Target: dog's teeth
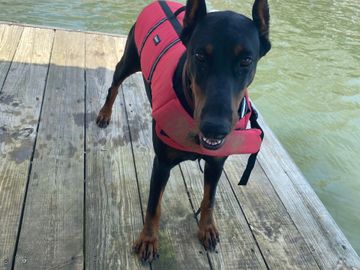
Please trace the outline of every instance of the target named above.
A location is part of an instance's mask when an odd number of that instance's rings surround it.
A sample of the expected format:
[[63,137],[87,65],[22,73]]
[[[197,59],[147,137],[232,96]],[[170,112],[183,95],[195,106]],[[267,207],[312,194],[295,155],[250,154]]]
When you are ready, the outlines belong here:
[[220,140],[213,139],[209,139],[205,137],[202,137],[202,140],[207,144],[212,146],[216,146],[222,143],[223,140],[219,139]]

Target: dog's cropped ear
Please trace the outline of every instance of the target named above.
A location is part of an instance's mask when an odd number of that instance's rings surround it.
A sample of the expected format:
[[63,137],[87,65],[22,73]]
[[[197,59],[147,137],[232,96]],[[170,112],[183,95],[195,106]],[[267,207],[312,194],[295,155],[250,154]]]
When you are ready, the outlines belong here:
[[267,0],[255,0],[252,10],[252,14],[253,20],[257,28],[258,28],[260,41],[260,57],[264,56],[271,48],[271,44],[269,38],[269,22],[270,18],[268,2]]
[[196,25],[200,19],[204,17],[207,13],[205,0],[187,0],[186,7],[185,16],[183,22],[183,29],[181,33],[180,38],[184,45],[186,46]]

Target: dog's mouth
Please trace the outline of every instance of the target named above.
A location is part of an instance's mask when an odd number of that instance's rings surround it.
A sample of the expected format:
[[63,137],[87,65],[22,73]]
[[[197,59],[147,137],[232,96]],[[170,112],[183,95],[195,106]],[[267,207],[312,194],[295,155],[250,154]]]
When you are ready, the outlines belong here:
[[205,148],[205,149],[212,150],[216,150],[220,148],[221,148],[225,141],[225,138],[218,139],[214,138],[208,138],[204,136],[201,134],[199,134],[199,139],[201,146]]

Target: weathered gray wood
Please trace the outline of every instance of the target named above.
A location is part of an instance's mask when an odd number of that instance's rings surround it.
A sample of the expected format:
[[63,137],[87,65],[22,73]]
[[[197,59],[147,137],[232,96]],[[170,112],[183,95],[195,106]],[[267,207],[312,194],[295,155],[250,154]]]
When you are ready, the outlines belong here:
[[246,158],[243,156],[232,156],[227,161],[225,165],[226,174],[232,187],[243,210],[268,266],[272,269],[319,269],[315,260],[312,255],[311,251],[294,224],[260,166],[256,165],[251,175],[251,179],[246,187],[242,187],[236,186],[246,165]]
[[[207,256],[196,237],[197,226],[186,191],[179,168],[174,168],[163,196],[160,235],[160,259],[152,264],[152,269],[208,269],[210,268]],[[124,85],[124,92],[135,160],[143,210],[146,211],[153,158],[150,106],[147,100],[141,75],[137,74],[127,80]]]
[[[129,120],[124,117],[124,100],[118,99],[111,126],[106,130],[98,130],[92,121],[102,102],[112,75],[112,71],[123,45],[123,40],[114,41],[113,37],[90,35],[85,49],[85,34],[57,31],[54,49],[31,173],[15,269],[83,269],[83,226],[86,227],[87,268],[111,269],[121,265],[132,270],[140,267],[136,257],[130,256],[129,249],[141,228],[141,207],[145,210],[146,206],[153,153],[151,143],[149,109],[139,73],[125,82],[124,89]],[[240,188],[235,185],[244,166],[243,159],[234,163],[231,158],[226,165],[227,175],[239,202],[235,201],[228,182],[221,180],[217,197],[216,217],[220,230],[225,227],[218,253],[209,254],[213,269],[235,269],[244,265],[248,268],[263,268],[257,248],[254,254],[247,254],[254,244],[244,225],[241,211],[243,211],[263,254],[270,268],[346,269],[353,267],[360,269],[360,259],[296,166],[266,124],[262,123],[266,134],[263,148],[260,153],[259,161],[248,187]],[[10,269],[14,250],[20,215],[33,149],[52,41],[54,34],[52,30],[25,28],[0,24],[0,88],[0,141],[0,269]],[[195,234],[197,227],[179,169],[175,169],[164,196],[161,229],[161,259],[152,265],[154,269],[209,269],[207,255],[197,240]],[[202,192],[202,178],[195,163],[182,166],[194,207],[199,205]],[[84,213],[83,207],[84,153],[84,120],[85,116],[88,124],[87,168],[89,193],[86,198],[88,212]],[[136,163],[135,172],[130,150],[127,120],[130,124],[131,135]],[[87,113],[84,117],[85,76],[88,88]],[[135,178],[139,180],[141,199],[139,203]],[[86,50],[88,50],[86,75],[84,68]],[[84,224],[84,214],[88,223]],[[279,206],[279,197],[283,206]]]
[[23,220],[15,263],[16,269],[83,269],[83,244],[84,158],[84,89],[85,34],[56,31],[50,65],[35,152],[29,183]]
[[354,267],[360,268],[360,259],[348,241],[313,190],[301,173],[291,158],[262,118],[260,116],[260,122],[266,134],[263,144],[264,146],[259,155],[259,161],[264,171],[268,176],[278,195],[301,234],[312,251],[319,266],[324,269],[334,269],[341,266]]
[[9,68],[17,47],[23,30],[24,28],[20,26],[12,26],[8,25],[0,24],[0,92],[2,91],[1,88],[7,75]]
[[[226,178],[223,173],[220,180],[217,191],[214,215],[215,221],[218,227],[220,236],[220,242],[217,248],[218,253],[209,253],[212,264],[214,269],[267,269],[266,265],[255,240],[251,234],[249,227],[236,198],[233,193],[228,183]],[[182,169],[190,197],[197,210],[200,206],[203,193],[203,174],[199,171],[198,164],[190,162],[185,162],[180,165]]]
[[126,35],[113,33],[95,31],[85,30],[74,29],[63,27],[55,26],[57,27],[44,25],[40,25],[25,23],[13,22],[1,21],[0,19],[0,25],[15,26],[24,27],[37,28],[41,29],[60,30],[70,32],[74,32],[90,34],[104,35],[109,36],[118,37],[123,39],[125,38],[126,40]]
[[[45,84],[53,39],[53,31],[49,30],[44,31],[34,28],[25,28],[9,72],[2,91],[0,94],[0,225],[0,269],[10,269],[12,263],[14,250],[19,226],[21,211],[28,175],[31,157],[36,135],[36,131]],[[15,34],[14,39],[18,38]]]
[[112,80],[113,70],[121,55],[124,47],[125,39],[116,38],[102,35],[86,34],[86,124],[87,128],[86,149],[86,223],[85,231],[86,243],[85,252],[86,256],[86,269],[144,269],[150,267],[142,267],[140,262],[130,251],[136,235],[142,226],[142,216],[135,171],[124,103],[122,94],[120,94],[114,106],[111,124],[105,129],[101,129],[94,124],[97,113],[103,104]]

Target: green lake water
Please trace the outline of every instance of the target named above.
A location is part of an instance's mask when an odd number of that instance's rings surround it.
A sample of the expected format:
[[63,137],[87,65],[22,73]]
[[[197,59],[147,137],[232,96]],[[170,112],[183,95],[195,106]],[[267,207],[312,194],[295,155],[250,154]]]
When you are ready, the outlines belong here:
[[[344,0],[290,1],[270,0],[272,51],[259,63],[256,78],[250,90],[252,98],[268,123],[297,164],[331,214],[342,229],[356,250],[360,255],[360,0]],[[64,0],[42,1],[18,0],[0,1],[0,20],[84,30],[98,31],[122,34],[126,34],[140,9],[151,1],[93,0],[78,0],[68,1]],[[230,9],[250,15],[252,1],[214,0],[207,1],[209,9],[223,10]]]

